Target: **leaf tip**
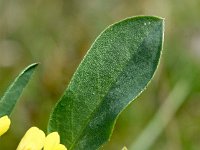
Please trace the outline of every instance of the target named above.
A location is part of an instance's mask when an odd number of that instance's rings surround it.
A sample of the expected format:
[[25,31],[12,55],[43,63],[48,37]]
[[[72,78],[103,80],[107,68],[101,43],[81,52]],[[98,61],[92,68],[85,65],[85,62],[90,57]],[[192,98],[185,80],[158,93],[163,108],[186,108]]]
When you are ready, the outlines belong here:
[[35,63],[34,63],[29,66],[30,67],[35,67],[39,65],[41,63],[39,62]]
[[40,63],[38,62],[39,63],[34,63],[28,66],[25,70],[33,69],[37,67]]

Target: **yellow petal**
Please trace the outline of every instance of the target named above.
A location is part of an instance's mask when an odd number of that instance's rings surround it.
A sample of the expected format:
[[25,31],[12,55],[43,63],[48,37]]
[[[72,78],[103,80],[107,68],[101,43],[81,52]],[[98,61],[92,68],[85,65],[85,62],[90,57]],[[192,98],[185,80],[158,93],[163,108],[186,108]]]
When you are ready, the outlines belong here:
[[60,137],[58,133],[59,132],[53,132],[51,133],[46,137],[44,146],[44,150],[54,150],[57,145],[59,145],[60,141]]
[[123,150],[128,150],[127,147],[124,146],[122,149]]
[[4,134],[6,131],[7,133],[8,128],[9,129],[11,122],[9,118],[7,117],[9,116],[4,116],[0,118],[0,136]]
[[17,146],[17,150],[41,150],[44,144],[45,140],[45,133],[43,131],[36,127],[31,127],[26,133],[22,139],[18,147]]
[[52,150],[67,150],[67,149],[64,145],[60,144],[59,144]]

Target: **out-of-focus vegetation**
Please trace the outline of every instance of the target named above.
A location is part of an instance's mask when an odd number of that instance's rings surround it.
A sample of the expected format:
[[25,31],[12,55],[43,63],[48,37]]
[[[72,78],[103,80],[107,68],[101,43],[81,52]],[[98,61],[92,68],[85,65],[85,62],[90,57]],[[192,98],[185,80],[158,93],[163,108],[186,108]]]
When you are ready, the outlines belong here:
[[[141,1],[137,0],[87,0],[83,1],[73,0],[37,0],[33,1],[23,0],[0,0],[0,96],[2,94],[11,81],[24,67],[33,62],[39,62],[41,63],[33,78],[16,107],[12,115],[12,123],[11,128],[7,134],[1,137],[0,145],[0,149],[6,149],[11,150],[16,148],[20,139],[29,127],[35,125],[45,130],[50,111],[63,92],[69,82],[72,75],[86,52],[97,35],[106,27],[110,24],[129,16],[140,15],[157,15],[165,18],[166,25],[164,50],[160,66],[152,82],[145,92],[122,113],[117,122],[111,141],[105,145],[103,149],[121,149],[125,144],[128,148],[132,144],[148,124],[173,89],[181,80],[188,84],[189,94],[183,103],[162,133],[152,146],[151,150],[166,150],[171,149],[182,150],[198,150],[200,147],[200,100],[200,20],[199,16],[200,12],[200,0],[184,0],[180,1],[176,0],[145,0]],[[177,97],[174,96],[174,102]]]

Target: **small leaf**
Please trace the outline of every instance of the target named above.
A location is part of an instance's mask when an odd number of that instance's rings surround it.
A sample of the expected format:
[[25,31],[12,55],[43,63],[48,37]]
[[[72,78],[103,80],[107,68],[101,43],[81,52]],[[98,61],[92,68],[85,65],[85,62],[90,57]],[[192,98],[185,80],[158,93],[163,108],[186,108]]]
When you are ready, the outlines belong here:
[[73,77],[68,87],[63,96],[57,104],[50,117],[48,128],[48,132],[58,131],[61,136],[61,142],[66,145],[68,149],[83,150],[94,150],[99,148],[104,143],[109,140],[118,116],[127,106],[131,102],[144,90],[154,74],[159,62],[163,40],[163,19],[157,17],[147,16],[140,16],[138,17],[129,18],[110,26],[104,31],[97,38],[78,68]]
[[38,64],[36,63],[33,64],[29,66],[23,71],[21,73],[10,86],[7,90],[4,95],[0,100],[0,117],[6,115],[10,115],[16,103],[20,96],[23,91],[23,90],[29,81],[35,69]]

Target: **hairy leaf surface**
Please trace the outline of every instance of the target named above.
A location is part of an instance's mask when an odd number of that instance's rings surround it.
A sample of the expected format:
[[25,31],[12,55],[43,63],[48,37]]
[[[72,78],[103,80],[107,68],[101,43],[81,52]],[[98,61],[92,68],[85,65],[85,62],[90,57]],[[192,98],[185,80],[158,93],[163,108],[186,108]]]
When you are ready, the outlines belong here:
[[140,16],[138,17],[129,18],[110,26],[99,35],[91,47],[78,68],[65,92],[51,114],[48,126],[48,132],[58,131],[61,136],[61,142],[66,145],[68,149],[83,150],[94,150],[99,148],[104,143],[109,140],[118,115],[126,108],[128,104],[134,100],[146,87],[153,76],[159,62],[163,40],[163,19],[157,17],[147,16]]

